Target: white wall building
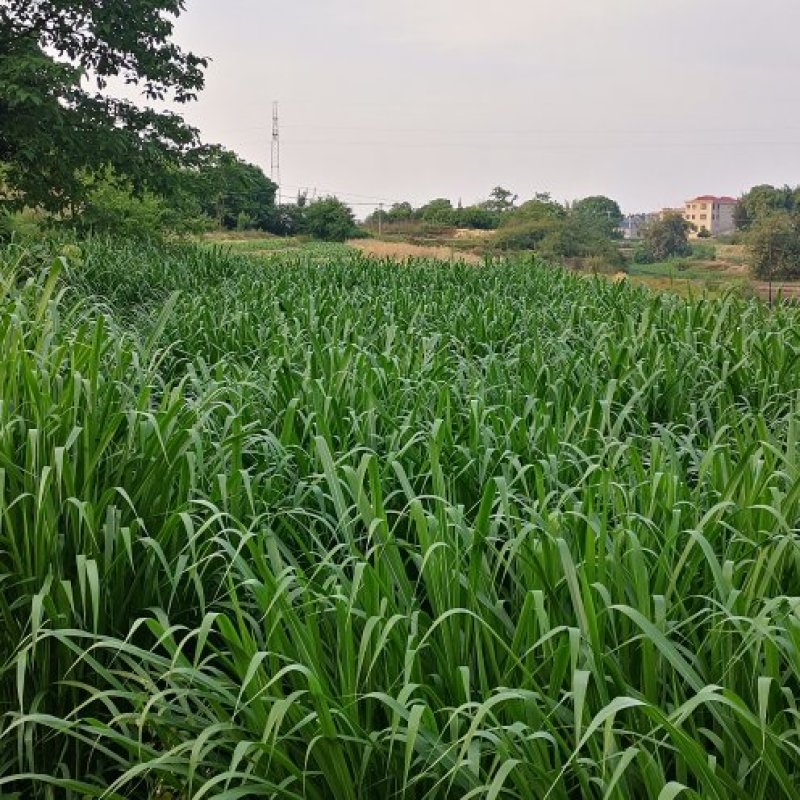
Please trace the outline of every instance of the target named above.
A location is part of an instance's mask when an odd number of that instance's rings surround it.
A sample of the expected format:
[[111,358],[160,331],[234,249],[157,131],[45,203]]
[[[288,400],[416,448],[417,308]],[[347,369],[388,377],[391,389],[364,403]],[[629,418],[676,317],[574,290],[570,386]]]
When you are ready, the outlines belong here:
[[706,230],[713,236],[731,233],[735,230],[734,217],[734,210],[738,201],[731,197],[720,197],[705,195],[686,201],[683,212],[684,219],[693,224],[696,229],[693,235],[697,235],[702,230]]

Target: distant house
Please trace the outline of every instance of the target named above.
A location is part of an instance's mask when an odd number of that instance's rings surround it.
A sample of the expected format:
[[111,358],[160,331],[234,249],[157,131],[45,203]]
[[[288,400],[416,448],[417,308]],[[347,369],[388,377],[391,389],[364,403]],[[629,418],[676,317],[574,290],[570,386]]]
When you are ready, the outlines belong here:
[[722,235],[735,231],[734,210],[738,202],[734,197],[704,195],[687,201],[682,212],[685,219],[696,227],[695,235],[704,230],[713,236]]
[[643,234],[644,228],[650,223],[658,219],[659,213],[638,213],[627,215],[623,220],[620,226],[621,231],[624,239],[639,239]]

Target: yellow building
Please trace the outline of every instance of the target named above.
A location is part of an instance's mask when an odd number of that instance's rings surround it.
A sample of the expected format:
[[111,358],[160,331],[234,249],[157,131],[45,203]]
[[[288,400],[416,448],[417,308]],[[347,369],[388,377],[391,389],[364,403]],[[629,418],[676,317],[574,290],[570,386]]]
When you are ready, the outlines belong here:
[[735,230],[734,215],[734,210],[737,203],[737,199],[730,197],[718,197],[707,195],[686,201],[683,211],[683,217],[697,229],[692,234],[696,236],[700,231],[705,230],[713,236],[730,233]]

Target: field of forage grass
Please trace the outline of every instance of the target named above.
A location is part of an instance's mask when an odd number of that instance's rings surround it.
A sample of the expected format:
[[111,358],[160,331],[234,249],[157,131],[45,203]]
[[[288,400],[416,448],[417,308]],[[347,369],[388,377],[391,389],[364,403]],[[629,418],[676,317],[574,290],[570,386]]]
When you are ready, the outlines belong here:
[[0,252],[0,796],[24,798],[157,798],[457,799],[800,798],[800,311],[736,299],[688,300],[570,274],[530,260],[473,266],[422,261],[397,264],[334,248],[310,257],[299,251],[255,259],[208,247],[96,241],[74,246],[8,247]]

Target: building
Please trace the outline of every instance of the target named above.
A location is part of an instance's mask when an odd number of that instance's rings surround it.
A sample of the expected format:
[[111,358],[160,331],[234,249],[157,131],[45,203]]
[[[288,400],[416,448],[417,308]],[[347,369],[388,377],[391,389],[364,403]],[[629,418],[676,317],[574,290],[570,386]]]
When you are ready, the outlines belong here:
[[629,240],[636,240],[642,237],[645,227],[650,223],[658,219],[660,214],[654,213],[638,213],[627,215],[623,220],[620,226],[620,230],[624,239]]
[[687,201],[682,211],[684,218],[695,227],[694,235],[698,235],[703,229],[713,236],[730,233],[735,230],[734,211],[738,201],[732,197],[720,197],[705,195]]

